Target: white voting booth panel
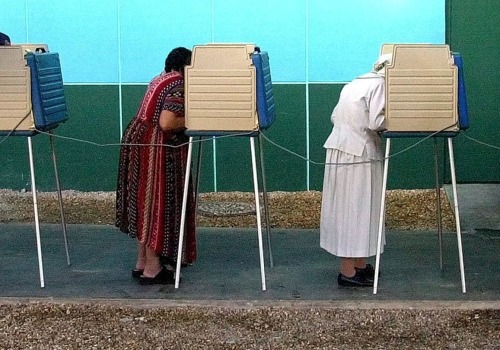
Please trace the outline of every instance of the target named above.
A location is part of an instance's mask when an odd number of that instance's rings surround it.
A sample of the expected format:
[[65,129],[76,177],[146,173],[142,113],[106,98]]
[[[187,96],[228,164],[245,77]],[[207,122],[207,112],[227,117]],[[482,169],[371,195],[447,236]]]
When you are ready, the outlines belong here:
[[31,78],[30,69],[26,64],[24,56],[24,50],[19,46],[6,46],[0,48],[0,130],[11,130],[16,129],[29,130],[34,128],[34,124],[31,105]]
[[[373,293],[377,294],[379,275],[383,226],[385,222],[385,200],[390,154],[391,140],[406,137],[434,137],[434,160],[436,187],[436,199],[437,223],[439,242],[440,268],[443,269],[440,193],[437,138],[447,138],[447,142],[453,189],[453,206],[455,217],[462,292],[466,293],[466,288],[459,213],[455,171],[455,164],[452,138],[457,135],[461,127],[468,128],[468,116],[465,89],[464,85],[459,89],[459,70],[451,53],[448,45],[414,44],[384,44],[381,49],[381,54],[392,53],[392,63],[386,67],[386,117],[387,129],[383,134],[387,139],[385,153],[381,205],[377,246],[374,286]],[[464,115],[459,115],[459,104]],[[458,101],[461,93],[462,101]]]
[[0,130],[8,131],[12,130],[23,131],[30,131],[35,129],[34,115],[32,109],[31,80],[31,75],[30,68],[27,64],[25,54],[29,52],[47,52],[49,47],[45,44],[24,44],[20,45],[4,46],[0,47]]
[[210,44],[193,47],[192,63],[185,68],[185,92],[186,126],[187,130],[210,131],[245,131],[258,130],[258,119],[256,106],[256,73],[252,63],[251,55],[255,50],[255,45],[249,44]]
[[[276,117],[268,55],[253,44],[244,43],[242,44],[211,44],[195,46],[192,51],[191,65],[185,66],[185,106],[186,134],[190,136],[186,174],[190,174],[193,139],[193,135],[204,136],[229,135],[233,134],[241,136],[243,131],[250,139],[250,147],[254,188],[262,291],[266,289],[261,216],[254,138],[258,137],[260,153],[260,166],[262,174],[263,194],[269,253],[271,267],[273,267],[270,239],[270,231],[262,145],[260,132],[271,125]],[[175,283],[175,288],[179,287],[182,249],[184,237],[185,217],[189,176],[185,179]],[[201,146],[198,154],[197,181],[199,177]]]
[[392,63],[386,67],[386,114],[388,131],[403,132],[417,132],[458,131],[457,123],[458,117],[457,109],[458,83],[458,71],[456,67],[448,45],[414,44],[394,44],[384,46],[381,51],[385,53],[393,53]]

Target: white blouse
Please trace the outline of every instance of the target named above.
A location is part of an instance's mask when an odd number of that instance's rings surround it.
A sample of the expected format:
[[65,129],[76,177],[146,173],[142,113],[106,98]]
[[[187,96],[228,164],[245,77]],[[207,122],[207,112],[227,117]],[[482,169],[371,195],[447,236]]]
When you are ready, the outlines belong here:
[[324,148],[335,149],[357,156],[366,156],[371,159],[381,159],[382,155],[380,149],[380,137],[377,132],[385,129],[385,118],[384,114],[385,98],[385,81],[384,77],[375,73],[368,73],[356,78],[342,89],[339,101],[332,113],[331,118],[334,128],[324,144]]

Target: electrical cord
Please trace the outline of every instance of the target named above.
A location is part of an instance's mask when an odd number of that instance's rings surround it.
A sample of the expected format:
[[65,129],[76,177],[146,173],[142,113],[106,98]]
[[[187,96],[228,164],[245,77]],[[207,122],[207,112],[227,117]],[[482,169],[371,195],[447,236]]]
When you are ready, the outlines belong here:
[[[379,160],[371,160],[358,162],[342,163],[332,163],[318,162],[311,160],[276,143],[268,138],[263,134],[264,139],[279,148],[304,160],[316,165],[330,165],[328,166],[334,165],[338,166],[364,164],[369,163],[382,162],[386,159],[385,157]],[[457,125],[457,123],[455,123],[442,129],[438,131],[432,133],[428,135],[412,145],[409,146],[400,151],[390,155],[387,159],[394,157],[406,152],[415,147],[421,143],[434,136],[448,129]]]
[[[35,131],[41,134],[44,134],[62,139],[89,144],[96,147],[111,147],[126,146],[149,147],[153,146],[162,147],[178,148],[183,147],[189,144],[189,141],[178,145],[154,144],[137,144],[115,143],[99,143],[92,141],[69,137],[46,132],[35,128]],[[331,163],[314,161],[277,143],[269,138],[263,133],[261,133],[264,139],[272,145],[288,153],[312,164],[319,165],[338,166],[353,165],[380,162],[382,162],[387,158],[383,158],[379,160],[370,160],[358,162],[346,163]],[[456,125],[456,122],[454,124],[432,133],[413,144],[389,156],[388,158],[398,156],[406,152],[438,134]],[[246,136],[254,134],[255,130],[248,132],[234,133],[215,136],[211,136],[205,139],[193,140],[192,143],[197,143],[232,137]],[[5,136],[0,140],[0,144],[4,142],[30,114],[32,110]],[[486,143],[465,135],[466,138],[485,146],[491,147],[496,149],[500,149],[500,147]]]
[[[185,146],[189,144],[189,142],[185,142],[178,145],[158,144],[143,144],[121,143],[109,143],[101,144],[96,142],[64,136],[52,134],[51,135],[63,139],[84,143],[92,145],[98,147],[126,146],[150,147],[153,146],[160,147],[179,148]],[[210,136],[210,139],[193,140],[192,143],[197,143],[210,141],[213,139],[221,139],[225,138],[250,135],[254,133],[253,131],[249,132],[245,132],[227,134],[216,136]],[[50,134],[44,131],[36,129],[36,131],[42,134],[50,135]]]
[[500,149],[500,147],[490,144],[487,143],[476,139],[464,134],[464,137],[479,144],[495,149]]

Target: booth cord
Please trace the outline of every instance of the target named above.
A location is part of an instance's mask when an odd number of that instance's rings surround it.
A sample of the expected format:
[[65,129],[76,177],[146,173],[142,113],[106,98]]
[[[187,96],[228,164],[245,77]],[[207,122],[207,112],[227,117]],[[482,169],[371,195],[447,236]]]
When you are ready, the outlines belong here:
[[[393,154],[388,157],[377,160],[370,160],[357,162],[341,163],[317,162],[299,154],[283,146],[268,138],[265,134],[261,133],[265,140],[274,146],[312,164],[319,165],[351,165],[381,162],[387,159],[397,156],[406,152],[427,140],[428,139],[456,125],[456,123],[428,135],[417,142]],[[103,144],[92,141],[80,139],[48,133],[44,131],[35,128],[36,132],[56,137],[62,139],[84,143],[99,147],[126,146],[148,147],[152,146],[161,147],[179,148],[188,145],[189,142],[182,143],[178,145],[156,144],[141,144],[119,143],[107,143]],[[256,132],[252,131],[250,132],[246,132],[229,134],[216,136],[212,136],[208,139],[193,140],[192,143],[197,143],[232,137],[247,136],[254,134]],[[31,114],[31,109],[10,132],[0,140],[1,145],[8,137],[12,135],[23,121]],[[468,139],[482,145],[496,149],[500,149],[500,147],[478,140],[466,135],[463,135]]]
[[386,158],[383,158],[379,160],[370,160],[358,162],[344,163],[333,163],[317,162],[307,158],[280,145],[273,141],[268,138],[263,134],[263,138],[274,146],[279,148],[287,152],[311,163],[317,165],[351,165],[371,163],[378,162],[382,162],[387,159],[394,157],[406,152],[415,147],[421,143],[434,136],[448,129],[457,125],[456,123],[453,124],[433,133],[428,135],[417,142],[407,147],[400,151],[393,154]]
[[[92,141],[63,136],[46,132],[41,130],[35,129],[38,133],[49,135],[63,139],[85,143],[98,147],[127,146],[131,146],[148,147],[152,146],[163,147],[177,148],[185,146],[189,144],[189,141],[178,145],[152,144],[136,144],[114,143],[109,143],[103,144]],[[274,146],[299,158],[316,165],[338,165],[352,165],[378,162],[382,162],[386,159],[384,158],[377,160],[371,160],[349,163],[331,163],[319,162],[312,160],[277,143],[266,136],[265,134],[261,133],[261,134],[265,140]],[[456,125],[455,123],[449,126],[430,134],[413,144],[389,156],[388,159],[404,153],[415,147],[430,138]],[[192,143],[197,143],[209,141],[211,142],[214,139],[220,139],[241,136],[248,136],[254,134],[255,130],[250,132],[245,132],[228,134],[216,136],[212,136],[209,138],[197,140],[193,140]],[[496,149],[500,149],[500,147],[488,144],[465,135],[466,138],[476,142]],[[9,134],[4,137],[0,142],[0,143],[4,142],[6,138],[12,134],[15,130],[29,114],[28,113]]]
[[[54,136],[63,139],[80,142],[92,145],[98,147],[126,146],[150,147],[151,146],[176,148],[183,147],[189,144],[189,142],[182,143],[178,145],[156,144],[141,144],[119,143],[111,143],[101,144],[96,142],[80,139],[64,136],[52,134]],[[268,138],[262,133],[264,139],[269,142],[275,146],[284,150],[289,153],[307,161],[313,164],[322,165],[351,165],[368,163],[377,162],[383,161],[383,159],[379,160],[372,160],[360,162],[350,163],[323,163],[314,161],[288,149],[276,143]],[[208,139],[193,140],[192,143],[195,143],[211,141],[214,139],[219,139],[231,137],[242,136],[248,136],[253,134],[256,132],[252,131],[250,132],[246,132],[215,136],[212,136]],[[41,130],[37,130],[39,133],[48,135],[48,133]],[[415,145],[408,147],[411,148],[415,146]]]
[[[178,145],[158,144],[144,144],[122,143],[107,143],[103,144],[91,141],[80,139],[64,136],[54,134],[50,134],[44,131],[36,129],[38,133],[50,135],[58,138],[85,143],[98,147],[124,146],[131,146],[148,147],[152,146],[159,147],[180,148],[189,144],[189,142],[185,142]],[[202,142],[211,141],[214,139],[221,139],[230,137],[245,136],[251,135],[255,132],[253,131],[249,132],[234,133],[216,136],[210,136],[210,139],[193,140],[192,143],[198,143]]]
[[464,135],[466,138],[479,144],[496,149],[500,149],[500,146],[496,146],[491,144],[486,143],[471,137],[466,135]]

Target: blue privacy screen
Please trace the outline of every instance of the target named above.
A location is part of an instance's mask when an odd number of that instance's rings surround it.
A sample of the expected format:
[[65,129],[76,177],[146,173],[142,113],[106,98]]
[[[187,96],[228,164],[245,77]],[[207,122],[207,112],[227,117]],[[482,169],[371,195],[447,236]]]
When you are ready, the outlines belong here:
[[68,117],[59,57],[58,53],[28,53],[26,59],[31,71],[31,91],[32,103],[35,125],[38,130],[46,130],[55,127],[60,123],[66,121]]
[[269,128],[276,118],[276,112],[273,92],[271,74],[269,62],[269,57],[267,52],[255,52],[252,56],[252,61],[256,70],[256,85],[257,109],[260,129],[265,129]]

